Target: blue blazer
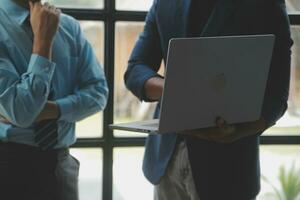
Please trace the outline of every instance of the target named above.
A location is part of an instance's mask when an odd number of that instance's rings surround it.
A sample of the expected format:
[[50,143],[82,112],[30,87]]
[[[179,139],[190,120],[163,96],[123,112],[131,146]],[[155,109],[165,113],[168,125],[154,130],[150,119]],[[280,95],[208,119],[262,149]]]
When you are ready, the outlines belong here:
[[[290,26],[284,0],[219,0],[216,5],[201,35],[202,36],[252,35],[259,34],[276,34],[276,39],[263,108],[262,115],[267,122],[268,126],[272,126],[286,112],[289,88],[291,52],[292,40],[290,34]],[[258,194],[260,187],[259,142],[259,132],[256,136],[249,137],[230,144],[221,144],[189,137],[185,137],[189,151],[189,156],[197,189],[201,200],[247,200],[254,197]],[[149,101],[144,92],[144,83],[150,78],[156,76],[162,60],[166,61],[169,39],[186,37],[187,24],[191,0],[155,0],[147,16],[144,30],[137,42],[130,58],[128,68],[125,74],[125,84],[130,91],[141,100]],[[150,135],[147,139],[143,167],[144,174],[152,184],[158,184],[165,172],[174,150],[177,138],[176,134],[171,133],[163,135]],[[159,117],[159,103],[154,117]]]

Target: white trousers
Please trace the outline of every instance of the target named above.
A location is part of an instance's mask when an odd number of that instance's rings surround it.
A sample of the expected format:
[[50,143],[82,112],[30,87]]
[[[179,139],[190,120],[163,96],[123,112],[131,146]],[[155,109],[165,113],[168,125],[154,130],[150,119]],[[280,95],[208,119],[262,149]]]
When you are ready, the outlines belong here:
[[175,151],[166,173],[157,186],[155,186],[154,196],[154,200],[199,200],[199,199],[194,182],[191,168],[189,160],[187,147],[185,142],[180,142]]

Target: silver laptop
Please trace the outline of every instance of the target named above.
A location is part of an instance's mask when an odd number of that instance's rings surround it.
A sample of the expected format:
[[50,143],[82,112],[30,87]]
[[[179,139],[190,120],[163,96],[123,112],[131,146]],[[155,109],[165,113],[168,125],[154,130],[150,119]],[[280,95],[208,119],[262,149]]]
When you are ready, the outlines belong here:
[[165,82],[159,119],[153,120],[109,125],[111,129],[158,134],[191,130],[210,127],[214,127],[216,117],[222,117],[229,124],[248,122],[254,121],[260,119],[272,55],[275,38],[274,35],[254,35],[250,36],[239,36],[217,37],[194,38],[172,39],[169,45]]

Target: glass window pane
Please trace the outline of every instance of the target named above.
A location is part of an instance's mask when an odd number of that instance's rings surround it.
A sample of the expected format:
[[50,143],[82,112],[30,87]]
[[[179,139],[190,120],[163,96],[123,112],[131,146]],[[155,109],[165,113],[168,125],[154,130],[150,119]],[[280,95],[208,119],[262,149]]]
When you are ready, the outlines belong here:
[[[91,44],[98,59],[102,66],[104,55],[104,24],[103,22],[89,21],[80,21],[80,24],[83,31],[86,37]],[[95,137],[102,137],[103,135],[102,130],[103,132],[103,112],[100,112],[81,121],[76,124],[76,133],[77,137],[82,137],[86,138]]]
[[79,195],[81,200],[101,200],[102,198],[102,174],[103,160],[102,149],[71,149],[71,154],[80,161],[79,184]]
[[113,175],[114,173],[113,181],[114,185],[113,186],[113,200],[153,200],[153,187],[145,178],[142,172],[142,161],[144,152],[144,148],[115,148],[114,151],[114,156]]
[[292,36],[295,43],[292,51],[293,51],[292,59],[291,72],[290,95],[288,104],[289,104],[288,110],[285,114],[277,123],[274,127],[265,132],[265,136],[272,135],[300,135],[300,55],[300,26],[292,26]]
[[101,112],[96,114],[95,114],[81,121],[76,123],[76,136],[79,138],[91,138],[102,137],[103,135],[103,113]]
[[296,11],[300,11],[300,1],[298,0],[286,0],[286,2],[287,10],[292,13]]
[[119,10],[137,11],[148,11],[150,8],[153,2],[153,0],[116,0],[116,9]]
[[[291,195],[291,189],[294,188],[296,192],[300,195],[300,146],[261,146],[261,156],[262,182],[261,180],[262,188],[258,200],[265,200],[288,199],[298,200],[300,197],[299,195],[298,198],[286,198],[284,197],[280,198],[276,197],[276,193],[275,188],[276,188],[282,196],[285,190],[288,195]],[[289,184],[284,191],[282,188],[281,186],[283,179],[288,180]],[[282,176],[282,180],[279,179],[280,170],[284,172]],[[298,186],[296,186],[292,179],[297,180],[298,182]],[[292,168],[294,165],[294,170]]]
[[[123,76],[127,67],[127,63],[132,50],[138,37],[138,36],[143,29],[145,23],[139,22],[116,22],[116,32],[115,39],[116,37],[115,60],[115,84],[114,121],[116,123],[134,121],[138,120],[151,119],[154,113],[155,103],[142,103],[130,92],[126,88],[124,84]],[[115,131],[115,135],[119,137],[132,136],[145,136],[145,134],[130,133],[123,131]]]
[[[103,9],[104,7],[104,0],[47,0],[47,2],[49,2],[59,7],[66,8],[90,8]],[[43,0],[43,2],[46,2],[46,0]]]

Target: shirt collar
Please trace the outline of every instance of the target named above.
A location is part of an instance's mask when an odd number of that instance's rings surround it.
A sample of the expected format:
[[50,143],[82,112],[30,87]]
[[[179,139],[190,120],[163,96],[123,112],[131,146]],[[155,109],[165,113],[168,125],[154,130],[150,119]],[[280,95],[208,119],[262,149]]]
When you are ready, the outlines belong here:
[[11,0],[0,0],[0,8],[4,10],[9,16],[12,20],[16,21],[19,25],[22,25],[26,19],[29,15],[29,11],[25,8],[21,7]]

